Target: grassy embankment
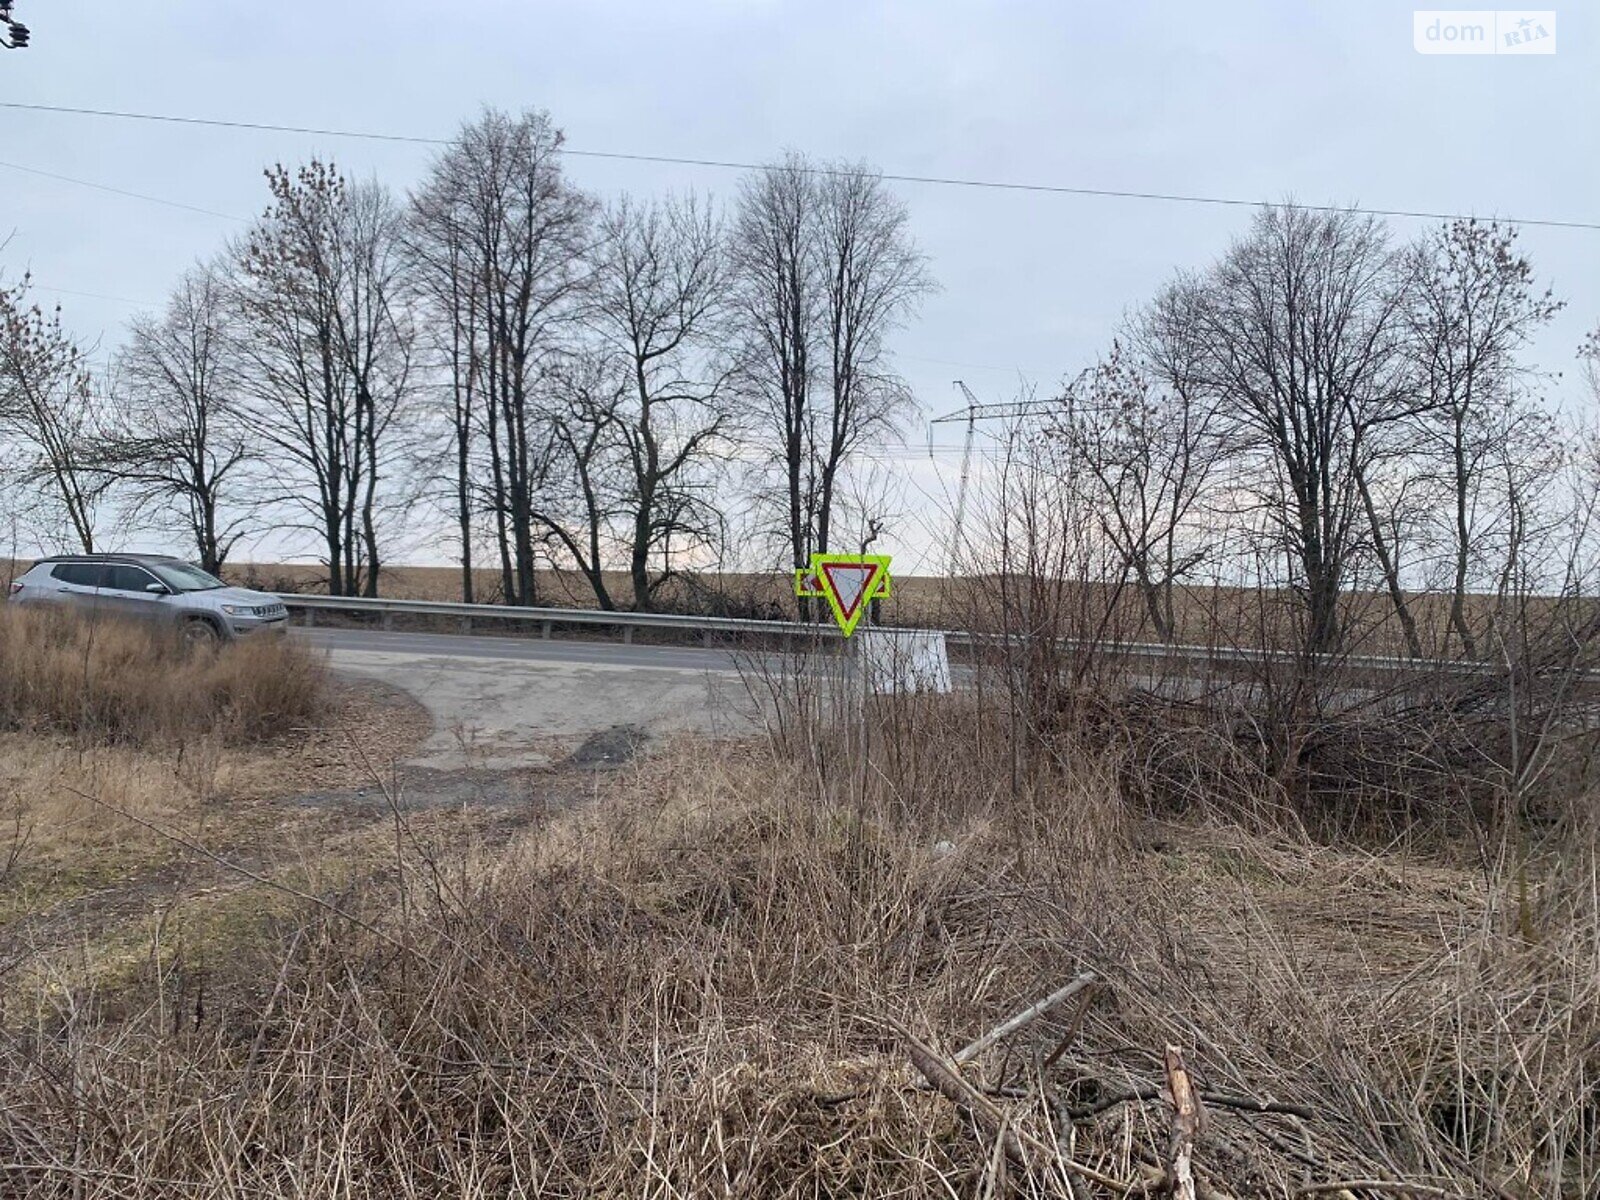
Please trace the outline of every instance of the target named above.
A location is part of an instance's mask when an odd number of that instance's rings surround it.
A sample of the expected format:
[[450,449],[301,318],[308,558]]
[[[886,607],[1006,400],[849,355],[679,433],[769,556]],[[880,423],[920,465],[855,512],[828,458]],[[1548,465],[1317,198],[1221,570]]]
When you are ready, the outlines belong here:
[[[1164,1048],[1180,1046],[1208,1114],[1195,1151],[1203,1196],[1589,1196],[1600,1186],[1595,1090],[1600,1078],[1600,896],[1588,795],[1569,794],[1542,831],[1503,828],[1467,842],[1425,819],[1391,842],[1312,840],[1299,804],[1269,772],[1213,763],[1209,737],[1174,738],[1167,715],[1093,699],[1020,745],[1004,721],[961,700],[920,697],[876,702],[859,724],[781,714],[770,741],[675,747],[591,784],[589,802],[555,812],[535,802],[493,829],[395,810],[346,838],[343,869],[288,849],[278,827],[210,826],[192,810],[147,810],[149,826],[178,825],[197,846],[217,832],[252,862],[251,907],[211,926],[168,915],[195,911],[197,888],[179,884],[166,911],[141,911],[116,969],[60,954],[49,972],[12,967],[0,1041],[0,1192],[76,1196],[703,1196],[1142,1195],[1161,1185],[1172,1117],[1162,1093]],[[1070,980],[1093,974],[1093,987],[947,1071],[957,1050]],[[126,751],[68,719],[62,742],[92,756]],[[68,819],[119,825],[103,794]],[[1355,830],[1384,800],[1344,794]],[[105,771],[71,784],[91,796],[111,786]],[[215,822],[238,801],[201,799]]]

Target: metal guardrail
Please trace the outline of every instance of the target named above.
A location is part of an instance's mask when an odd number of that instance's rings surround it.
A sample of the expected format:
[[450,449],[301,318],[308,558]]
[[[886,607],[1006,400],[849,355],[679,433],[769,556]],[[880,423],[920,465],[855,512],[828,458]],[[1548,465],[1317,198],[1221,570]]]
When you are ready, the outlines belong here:
[[392,618],[398,614],[457,617],[464,632],[471,632],[474,618],[502,621],[530,621],[541,625],[541,636],[549,639],[554,625],[583,625],[620,627],[624,642],[631,642],[634,629],[651,628],[674,630],[685,634],[702,633],[708,641],[716,633],[736,633],[833,638],[840,637],[838,629],[830,625],[786,621],[690,616],[676,614],[587,609],[527,607],[378,598],[344,597],[286,593],[276,596],[291,610],[304,610],[306,626],[314,624],[314,613],[319,610],[380,614],[384,628],[392,628]]
[[[541,637],[548,639],[555,625],[585,625],[620,628],[624,643],[631,643],[635,629],[666,629],[689,635],[699,633],[708,645],[716,634],[736,633],[786,637],[839,639],[839,630],[830,624],[590,609],[525,607],[380,598],[345,597],[286,593],[277,596],[289,609],[304,612],[304,625],[313,625],[317,610],[379,614],[384,628],[392,628],[395,614],[458,617],[463,632],[471,632],[474,619],[535,622],[541,626]],[[1139,660],[1197,662],[1240,665],[1268,662],[1291,663],[1300,659],[1294,652],[1238,647],[1148,643],[1086,642],[1067,638],[1061,644],[1066,650],[1101,649]],[[1482,661],[1409,659],[1384,656],[1341,656],[1336,660],[1342,668],[1380,672],[1423,670],[1466,675],[1495,674],[1499,665]],[[948,644],[959,646],[1003,645],[1021,640],[1014,636],[943,630]]]

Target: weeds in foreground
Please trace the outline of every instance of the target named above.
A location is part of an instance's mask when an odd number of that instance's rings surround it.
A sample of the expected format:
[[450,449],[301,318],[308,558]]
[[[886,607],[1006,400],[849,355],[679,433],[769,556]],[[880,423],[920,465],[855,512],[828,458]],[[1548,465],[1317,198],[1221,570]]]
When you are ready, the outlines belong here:
[[[1206,1115],[1193,1155],[1202,1196],[1591,1196],[1600,1185],[1593,1101],[1600,1008],[1593,866],[1541,874],[1531,940],[1508,915],[1504,880],[1435,861],[1338,851],[1213,820],[1155,824],[1121,810],[1117,762],[1063,748],[1051,769],[1016,778],[987,752],[989,730],[924,699],[871,714],[860,769],[820,773],[814,761],[755,748],[690,746],[644,763],[590,806],[532,824],[516,842],[449,857],[411,834],[398,810],[394,886],[361,890],[279,926],[275,950],[235,961],[230,1007],[197,1010],[155,958],[117,1021],[104,1020],[93,989],[70,992],[26,1021],[12,1013],[0,1049],[0,1189],[32,1195],[703,1196],[1140,1195],[1164,1186],[1171,1113],[1163,1094],[1166,1046],[1180,1047]],[[954,1065],[963,1048],[1072,980],[1093,985]]]
[[96,743],[115,742],[142,745],[214,738],[232,742],[261,741],[315,721],[325,701],[326,671],[311,651],[286,640],[252,640],[212,649],[189,647],[169,629],[143,623],[82,618],[75,614],[0,606],[0,729],[69,732]]

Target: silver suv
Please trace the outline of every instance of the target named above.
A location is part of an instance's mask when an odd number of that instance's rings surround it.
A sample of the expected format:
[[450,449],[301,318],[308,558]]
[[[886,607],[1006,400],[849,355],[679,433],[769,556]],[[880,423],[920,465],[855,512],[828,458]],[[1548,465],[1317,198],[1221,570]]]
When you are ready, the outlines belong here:
[[93,614],[173,623],[189,641],[208,643],[264,632],[283,632],[288,625],[286,608],[275,595],[228,586],[194,565],[172,557],[138,554],[98,554],[49,557],[40,560],[10,585],[10,603],[48,603]]

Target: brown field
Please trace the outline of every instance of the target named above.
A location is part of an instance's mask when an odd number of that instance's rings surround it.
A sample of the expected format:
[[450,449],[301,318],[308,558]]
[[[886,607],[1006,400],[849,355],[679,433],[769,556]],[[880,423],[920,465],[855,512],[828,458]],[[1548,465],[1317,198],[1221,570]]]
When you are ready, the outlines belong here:
[[[1298,605],[1286,592],[1229,586],[1184,588],[1176,597],[1177,643],[1238,647],[1297,646]],[[995,580],[936,576],[895,576],[893,597],[882,605],[879,616],[887,624],[914,627],[997,630],[1005,623],[992,604]],[[701,573],[686,574],[665,589],[657,603],[665,611],[776,618],[796,615],[791,577],[777,573]],[[1108,585],[1071,583],[1052,590],[1047,601],[1056,624],[1081,635],[1117,640],[1154,640],[1141,600],[1128,587],[1115,592]],[[1385,595],[1353,590],[1345,599],[1346,650],[1352,654],[1403,654],[1405,646]],[[379,594],[392,598],[457,602],[463,597],[459,567],[390,565],[382,569]],[[238,563],[224,569],[228,582],[272,592],[325,592],[325,573],[316,564]],[[1425,653],[1453,657],[1460,647],[1445,637],[1449,606],[1445,596],[1420,594],[1411,598]],[[560,607],[595,608],[595,598],[584,577],[576,571],[544,570],[537,573],[540,603]],[[501,594],[498,572],[481,570],[474,572],[477,601],[495,604]],[[1496,607],[1492,596],[1469,597],[1469,623],[1482,632]],[[627,607],[631,594],[626,572],[605,572],[608,589],[620,606]],[[1535,623],[1551,618],[1555,603],[1534,598],[1528,608]],[[0,574],[10,578],[29,564],[0,561]]]
[[[1279,591],[1217,586],[1184,589],[1176,596],[1177,643],[1232,647],[1297,646],[1298,606],[1291,596]],[[892,625],[955,629],[998,630],[1006,620],[994,609],[995,580],[934,576],[894,576],[893,595],[880,609],[880,619]],[[686,576],[667,588],[657,605],[668,611],[740,616],[793,617],[797,610],[790,576],[752,573],[700,573]],[[1045,598],[1057,624],[1083,636],[1120,640],[1155,640],[1141,602],[1129,587],[1117,592],[1105,584],[1070,583]],[[1346,649],[1355,654],[1402,654],[1405,647],[1386,595],[1356,590],[1345,599]],[[460,570],[446,567],[390,566],[382,570],[380,592],[389,597],[454,602],[461,600]],[[317,567],[298,564],[240,564],[227,569],[231,582],[281,592],[323,590],[323,575]],[[1423,594],[1410,598],[1426,653],[1452,657],[1460,648],[1445,637],[1449,611],[1447,597]],[[596,600],[585,579],[577,572],[548,570],[537,573],[542,603],[560,607],[593,608]],[[1469,623],[1483,632],[1496,605],[1492,597],[1474,595],[1468,602]],[[496,572],[475,572],[477,599],[492,603],[501,593]],[[606,572],[607,587],[621,606],[631,594],[625,572]],[[1550,619],[1554,603],[1535,599],[1529,607],[1535,621]]]

